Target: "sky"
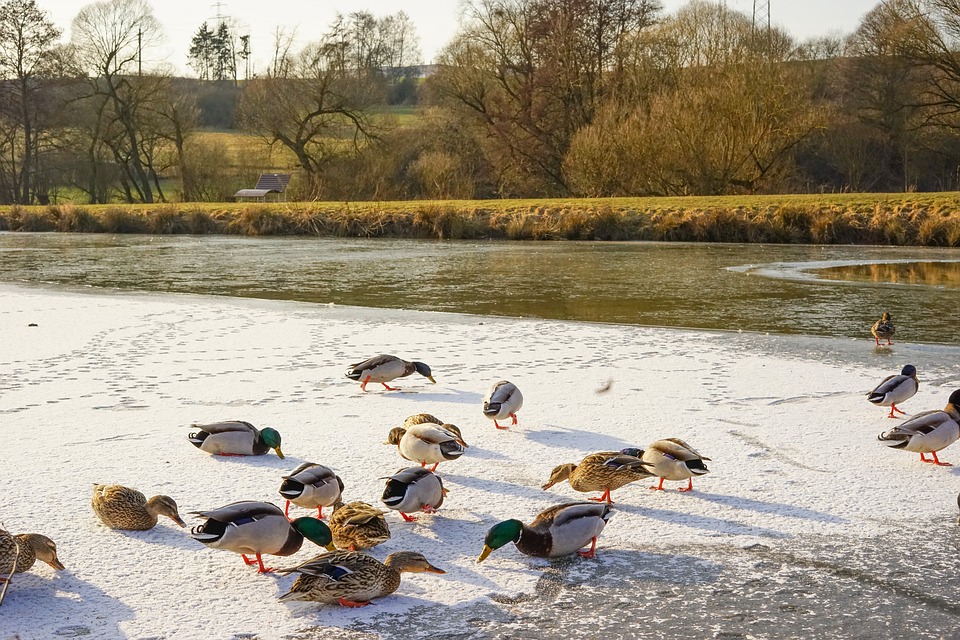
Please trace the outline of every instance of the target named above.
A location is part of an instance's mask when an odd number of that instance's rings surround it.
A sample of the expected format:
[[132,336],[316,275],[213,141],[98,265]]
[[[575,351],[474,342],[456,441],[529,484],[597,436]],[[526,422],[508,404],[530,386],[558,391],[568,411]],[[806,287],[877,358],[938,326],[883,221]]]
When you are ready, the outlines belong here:
[[[165,29],[165,44],[152,54],[155,60],[162,60],[185,72],[190,39],[203,21],[215,22],[218,15],[228,16],[236,20],[240,32],[250,33],[252,56],[256,68],[268,60],[277,27],[296,34],[296,43],[303,44],[319,37],[338,12],[368,11],[379,17],[404,11],[416,25],[424,61],[430,63],[456,31],[461,9],[461,0],[370,0],[307,2],[300,0],[218,0],[187,0],[153,1],[154,13]],[[879,0],[770,0],[772,21],[800,39],[837,32],[848,33],[854,30],[861,17],[877,4]],[[38,6],[46,11],[68,40],[70,23],[84,3],[73,0],[37,0]],[[754,0],[726,0],[729,8],[752,14]],[[666,12],[670,13],[687,4],[688,0],[662,0]]]

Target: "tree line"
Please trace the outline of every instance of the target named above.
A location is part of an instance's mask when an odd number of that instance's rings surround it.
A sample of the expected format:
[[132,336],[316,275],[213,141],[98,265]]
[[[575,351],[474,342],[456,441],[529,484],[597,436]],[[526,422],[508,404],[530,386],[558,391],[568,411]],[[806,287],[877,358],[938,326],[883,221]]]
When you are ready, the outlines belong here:
[[[293,198],[322,200],[747,194],[767,193],[955,190],[960,182],[960,0],[885,0],[877,3],[853,33],[798,42],[783,30],[762,28],[724,3],[695,0],[669,15],[658,0],[468,0],[457,32],[430,67],[422,66],[415,27],[404,13],[380,17],[362,11],[337,16],[316,41],[300,47],[280,28],[265,63],[250,73],[250,41],[224,23],[199,25],[186,57],[197,79],[175,78],[171,70],[148,60],[161,32],[148,0],[103,0],[80,8],[67,43],[35,0],[7,0],[0,5],[0,203],[44,203],[66,199],[91,203],[226,200],[239,186],[250,186],[259,170],[290,170]],[[237,150],[201,134],[210,123],[237,129],[261,143]],[[283,149],[284,166],[277,166],[257,149]],[[407,104],[409,117],[397,119],[388,105]]]

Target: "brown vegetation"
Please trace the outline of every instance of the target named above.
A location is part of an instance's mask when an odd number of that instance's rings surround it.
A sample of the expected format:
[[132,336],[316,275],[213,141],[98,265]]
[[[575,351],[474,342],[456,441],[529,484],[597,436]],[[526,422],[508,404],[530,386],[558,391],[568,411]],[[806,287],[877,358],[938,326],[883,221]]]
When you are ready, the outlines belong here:
[[37,232],[42,231],[181,234],[227,234],[257,236],[300,235],[347,237],[390,237],[440,239],[584,240],[632,240],[716,242],[960,246],[960,198],[946,194],[904,197],[880,196],[873,202],[856,195],[832,196],[677,198],[625,198],[570,200],[510,200],[488,201],[229,204],[213,205],[120,205],[81,207],[74,205],[0,208],[0,229]]

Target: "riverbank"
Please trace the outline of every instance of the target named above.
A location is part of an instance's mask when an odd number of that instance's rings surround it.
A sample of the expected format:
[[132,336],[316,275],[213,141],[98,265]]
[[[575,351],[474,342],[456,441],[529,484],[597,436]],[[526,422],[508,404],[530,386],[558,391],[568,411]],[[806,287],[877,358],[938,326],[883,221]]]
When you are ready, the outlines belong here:
[[914,246],[960,246],[960,197],[955,193],[925,194],[860,194],[643,198],[313,203],[183,203],[148,205],[55,205],[44,207],[0,207],[0,230],[172,234],[291,235],[459,239],[570,240],[624,240],[814,244],[860,244]]
[[[619,604],[695,637],[750,635],[759,627],[736,609],[763,608],[769,636],[791,637],[810,627],[833,637],[857,637],[845,624],[879,619],[890,635],[947,636],[956,628],[960,571],[933,572],[935,585],[911,582],[914,568],[930,565],[897,547],[881,561],[856,567],[868,590],[902,584],[889,599],[911,609],[908,617],[859,593],[837,604],[838,589],[818,597],[774,587],[837,556],[869,557],[877,542],[955,533],[959,469],[935,467],[877,444],[875,435],[895,423],[863,399],[863,393],[906,361],[917,364],[922,382],[919,394],[902,407],[910,413],[943,406],[948,393],[960,385],[960,348],[903,344],[875,351],[872,341],[677,330],[181,295],[83,293],[2,285],[0,313],[0,414],[5,442],[0,478],[4,491],[0,520],[10,532],[41,532],[56,540],[65,571],[55,572],[44,564],[14,578],[0,612],[0,638],[96,637],[423,638],[451,635],[481,639],[526,628],[518,637],[570,637],[621,619],[608,607]],[[406,576],[396,595],[360,610],[277,603],[294,578],[257,575],[234,554],[206,548],[166,520],[149,532],[115,532],[102,527],[89,508],[92,482],[115,482],[174,497],[189,525],[197,522],[187,513],[245,499],[279,502],[279,478],[304,460],[334,466],[346,484],[345,498],[378,504],[384,477],[405,465],[394,448],[382,444],[387,430],[417,412],[429,412],[459,426],[470,446],[463,458],[439,467],[450,494],[438,513],[412,524],[388,514],[393,539],[371,551],[378,558],[402,549],[419,550],[448,574]],[[601,536],[596,559],[550,563],[521,556],[510,545],[476,565],[485,530],[499,520],[517,516],[526,521],[551,504],[585,498],[566,485],[540,490],[552,467],[596,451],[643,445],[662,437],[681,437],[713,459],[692,493],[653,492],[640,482],[614,492],[616,514]],[[186,441],[191,423],[240,418],[281,431],[286,457],[212,458]],[[437,385],[417,376],[398,381],[401,392],[363,391],[341,374],[348,364],[382,351],[423,360],[432,366]],[[499,432],[480,414],[480,399],[491,383],[503,377],[518,383],[526,397],[518,426]],[[320,551],[308,545],[291,559],[270,558],[272,566],[291,566]],[[958,566],[950,548],[931,562],[942,569]],[[542,602],[550,603],[551,627],[537,626]],[[783,564],[790,558],[811,558],[801,569]],[[940,458],[960,463],[955,444]]]

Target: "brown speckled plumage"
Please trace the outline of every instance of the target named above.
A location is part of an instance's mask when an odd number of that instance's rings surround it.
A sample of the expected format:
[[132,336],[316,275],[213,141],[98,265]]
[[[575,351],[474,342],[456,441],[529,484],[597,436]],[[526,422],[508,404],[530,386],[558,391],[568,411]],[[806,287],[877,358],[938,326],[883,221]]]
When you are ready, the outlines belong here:
[[165,515],[182,527],[186,526],[178,513],[176,502],[168,496],[158,495],[148,499],[138,490],[118,485],[95,484],[91,505],[98,518],[107,526],[113,529],[132,530],[148,530],[157,525],[158,515]]
[[[21,573],[30,570],[38,559],[48,564],[55,569],[61,570],[65,568],[58,558],[56,551],[56,544],[50,539],[43,535],[31,533],[14,535],[0,529],[0,577],[6,578],[10,573],[16,559],[16,566],[15,573]],[[17,547],[19,547],[19,556],[17,556]]]
[[339,551],[318,556],[292,569],[281,570],[286,573],[296,572],[300,574],[287,594],[281,596],[280,601],[303,600],[325,603],[338,603],[350,606],[367,604],[371,599],[386,596],[396,591],[400,584],[402,572],[418,572],[445,573],[429,563],[421,554],[413,552],[398,552],[388,555],[384,563],[363,553],[347,551]]
[[364,502],[355,501],[346,504],[338,503],[329,519],[329,524],[333,537],[333,542],[338,549],[360,550],[367,549],[380,544],[390,539],[391,534],[385,518],[382,511]]

